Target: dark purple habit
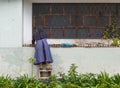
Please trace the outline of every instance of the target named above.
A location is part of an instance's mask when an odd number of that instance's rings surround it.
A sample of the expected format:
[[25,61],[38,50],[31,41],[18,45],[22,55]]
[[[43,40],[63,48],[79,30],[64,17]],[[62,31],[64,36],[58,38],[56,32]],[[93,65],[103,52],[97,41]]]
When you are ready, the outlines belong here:
[[48,61],[50,63],[54,62],[53,61],[52,56],[50,50],[50,48],[47,42],[45,33],[44,33],[43,29],[39,28],[40,29],[37,29],[33,35],[32,45],[33,44],[36,42],[35,50],[35,54],[34,57],[36,58],[36,62],[33,64],[38,65],[39,65],[39,63]]

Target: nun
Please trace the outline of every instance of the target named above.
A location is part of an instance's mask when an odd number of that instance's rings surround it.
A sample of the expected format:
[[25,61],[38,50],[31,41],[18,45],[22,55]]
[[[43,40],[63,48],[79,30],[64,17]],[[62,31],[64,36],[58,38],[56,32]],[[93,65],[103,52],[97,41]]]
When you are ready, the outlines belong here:
[[33,37],[32,44],[35,44],[36,42],[35,51],[34,58],[36,59],[36,63],[35,61],[34,65],[39,65],[39,66],[42,71],[43,67],[43,64],[46,64],[46,69],[48,70],[52,69],[50,67],[50,63],[53,63],[53,59],[51,53],[50,48],[47,42],[46,38],[47,38],[42,28],[40,28],[36,29],[37,30],[33,33]]

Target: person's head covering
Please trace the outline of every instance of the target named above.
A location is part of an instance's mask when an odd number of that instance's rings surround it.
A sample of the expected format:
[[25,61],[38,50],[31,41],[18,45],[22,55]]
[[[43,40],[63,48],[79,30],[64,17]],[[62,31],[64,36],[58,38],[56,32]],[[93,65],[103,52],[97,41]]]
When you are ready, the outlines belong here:
[[46,38],[46,34],[44,32],[42,28],[37,28],[39,29],[36,29],[34,34],[35,40],[38,40]]

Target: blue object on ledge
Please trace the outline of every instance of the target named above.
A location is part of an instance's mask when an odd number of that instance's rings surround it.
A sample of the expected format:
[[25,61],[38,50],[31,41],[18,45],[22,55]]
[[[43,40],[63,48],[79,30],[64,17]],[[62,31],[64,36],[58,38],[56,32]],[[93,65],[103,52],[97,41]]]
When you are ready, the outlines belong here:
[[72,45],[69,43],[62,43],[61,46],[64,47],[70,47]]

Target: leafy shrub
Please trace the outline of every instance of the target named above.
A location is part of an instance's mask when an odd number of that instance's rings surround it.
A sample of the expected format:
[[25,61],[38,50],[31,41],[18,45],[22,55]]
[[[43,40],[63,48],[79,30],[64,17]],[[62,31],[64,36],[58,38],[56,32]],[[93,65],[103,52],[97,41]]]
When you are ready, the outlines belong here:
[[58,79],[59,78],[55,75],[51,75],[47,81],[45,82],[41,82],[41,81],[34,78],[28,77],[28,75],[24,75],[16,78],[17,79],[12,79],[8,76],[4,77],[5,76],[0,76],[0,88],[120,88],[120,74],[116,74],[110,77],[108,73],[104,72],[102,72],[98,74],[89,73],[83,74],[78,74],[76,70],[77,66],[74,65],[76,64],[72,64],[70,67],[69,71],[68,69],[68,74],[63,73],[59,73],[59,76],[62,78]]
[[112,38],[112,42],[113,41],[111,44],[111,46],[119,46],[118,42],[119,40],[119,38],[115,37],[117,38]]
[[5,76],[0,76],[0,88],[13,88],[13,83],[12,79],[8,76],[4,77]]
[[41,85],[39,80],[37,80],[34,78],[29,78],[28,75],[24,75],[19,77],[14,81],[14,88],[37,88],[35,87],[40,88],[40,84]]

